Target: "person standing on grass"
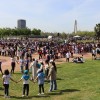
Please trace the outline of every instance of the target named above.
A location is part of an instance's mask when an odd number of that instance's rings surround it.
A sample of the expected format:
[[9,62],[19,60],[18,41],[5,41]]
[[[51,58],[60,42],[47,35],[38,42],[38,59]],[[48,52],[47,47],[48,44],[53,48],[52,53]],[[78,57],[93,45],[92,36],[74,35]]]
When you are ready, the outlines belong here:
[[[37,72],[38,75],[37,76],[35,80],[35,81],[38,80],[39,90],[39,94],[38,95],[44,94],[44,82],[45,76],[43,72],[43,69],[39,69]],[[41,92],[42,89],[42,94]]]
[[69,62],[69,59],[71,55],[72,54],[68,51],[66,54],[66,62]]
[[47,60],[45,60],[45,77],[47,78],[49,71],[49,65]]
[[22,79],[23,81],[23,93],[22,97],[26,96],[25,95],[25,91],[26,91],[26,95],[28,98],[29,92],[29,79],[31,81],[30,77],[28,73],[28,70],[24,70],[24,73],[19,81],[17,81],[17,83],[21,81]]
[[96,51],[94,47],[92,50],[92,59],[93,61],[96,57]]
[[52,90],[57,90],[57,86],[56,77],[57,69],[54,61],[50,61],[50,66],[49,73],[47,79],[50,79],[50,87],[49,92],[52,92]]
[[25,60],[25,70],[29,70],[29,64],[30,62],[28,57],[26,57]]
[[0,59],[0,70],[3,76],[2,67],[1,69],[2,61]]
[[11,75],[13,72],[13,75],[15,70],[16,64],[16,59],[13,57],[15,56],[11,57]]
[[23,73],[24,69],[25,62],[23,57],[21,57],[19,61],[21,73]]
[[35,79],[37,75],[37,73],[36,73],[38,69],[37,66],[37,59],[36,61],[33,57],[33,60],[31,64],[30,65],[31,69],[32,67],[32,79]]
[[4,93],[6,95],[3,97],[7,98],[11,97],[9,95],[9,80],[13,80],[11,81],[15,82],[17,81],[14,81],[11,77],[9,73],[9,70],[8,69],[4,71],[4,74],[2,78],[3,78]]
[[42,51],[39,47],[38,53],[39,55],[39,59],[42,59]]

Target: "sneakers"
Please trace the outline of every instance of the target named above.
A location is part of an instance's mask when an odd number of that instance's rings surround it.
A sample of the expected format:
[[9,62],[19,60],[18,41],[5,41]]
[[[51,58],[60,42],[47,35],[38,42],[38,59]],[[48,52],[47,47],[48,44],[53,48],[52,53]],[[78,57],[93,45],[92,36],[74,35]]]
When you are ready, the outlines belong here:
[[7,96],[7,98],[10,98],[10,96]]
[[41,94],[44,95],[43,91]]
[[40,93],[37,95],[42,95]]
[[41,94],[39,93],[38,95],[44,95],[43,91]]
[[4,98],[7,98],[6,94],[5,96],[4,94]]
[[10,98],[10,96],[6,96],[5,94],[4,98]]
[[25,95],[22,95],[22,97],[25,97]]

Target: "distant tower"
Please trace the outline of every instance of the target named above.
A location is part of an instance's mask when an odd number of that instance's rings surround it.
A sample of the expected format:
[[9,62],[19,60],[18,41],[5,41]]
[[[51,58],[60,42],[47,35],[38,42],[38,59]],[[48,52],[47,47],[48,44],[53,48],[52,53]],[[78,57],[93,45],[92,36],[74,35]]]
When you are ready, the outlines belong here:
[[20,19],[17,21],[17,28],[26,28],[26,20]]
[[76,35],[77,31],[77,20],[75,20],[74,27],[74,32]]

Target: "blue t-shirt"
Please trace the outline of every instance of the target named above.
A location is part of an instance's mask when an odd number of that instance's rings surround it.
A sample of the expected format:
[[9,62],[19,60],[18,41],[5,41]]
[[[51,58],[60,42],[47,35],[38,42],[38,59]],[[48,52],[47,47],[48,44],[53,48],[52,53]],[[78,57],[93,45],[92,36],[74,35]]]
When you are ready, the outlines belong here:
[[24,75],[21,77],[25,80],[27,80],[31,77],[28,75]]
[[23,84],[29,84],[29,80],[30,76],[29,75],[25,75],[25,74],[20,78],[23,79]]
[[44,80],[45,76],[43,72],[39,73],[38,74],[38,82],[39,86],[40,84],[44,84]]
[[37,68],[39,68],[41,67],[41,64],[37,63],[36,67],[37,65]]

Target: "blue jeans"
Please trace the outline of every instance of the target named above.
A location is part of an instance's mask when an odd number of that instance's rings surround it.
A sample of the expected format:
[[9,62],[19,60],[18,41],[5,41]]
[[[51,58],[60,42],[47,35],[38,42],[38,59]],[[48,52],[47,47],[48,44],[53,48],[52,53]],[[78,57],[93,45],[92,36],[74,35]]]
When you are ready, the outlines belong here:
[[20,66],[21,70],[22,74],[23,72],[23,66]]
[[48,91],[57,90],[57,85],[56,80],[50,80],[50,90]]

